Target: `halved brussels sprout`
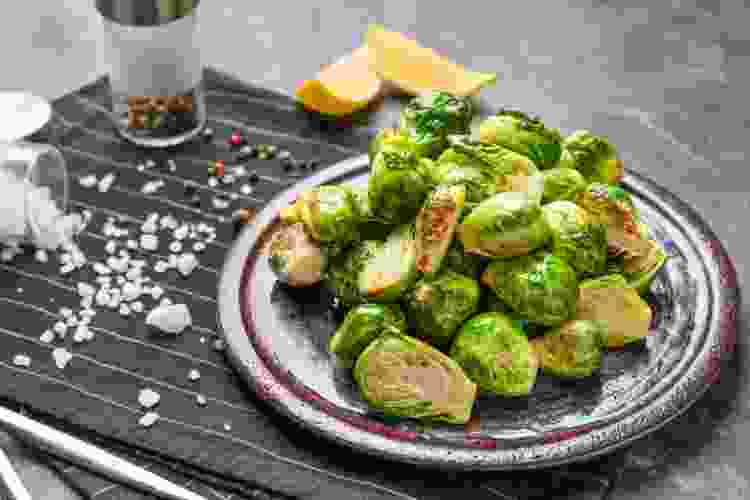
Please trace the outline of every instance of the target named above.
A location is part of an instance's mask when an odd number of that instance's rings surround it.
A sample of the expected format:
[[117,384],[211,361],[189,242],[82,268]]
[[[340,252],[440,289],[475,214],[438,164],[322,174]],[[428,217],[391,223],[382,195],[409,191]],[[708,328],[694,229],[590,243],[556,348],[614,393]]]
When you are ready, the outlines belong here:
[[652,316],[651,308],[628,283],[624,276],[615,274],[584,281],[580,285],[579,294],[575,319],[584,320],[595,320],[604,322],[607,326],[606,345],[610,347],[621,347],[627,344],[641,340],[648,335]]
[[372,163],[377,155],[377,154],[382,148],[384,143],[392,142],[398,135],[406,139],[396,128],[383,128],[378,131],[369,144],[368,153],[370,163]]
[[660,245],[655,240],[647,240],[652,249],[644,254],[630,257],[624,256],[622,260],[622,270],[630,285],[642,296],[647,293],[655,276],[664,265],[667,259],[667,255]]
[[314,285],[321,280],[326,264],[326,255],[316,243],[309,238],[302,223],[298,223],[281,227],[274,235],[269,247],[270,252],[269,265],[280,281],[294,287],[302,287]]
[[479,279],[481,273],[482,259],[479,255],[471,254],[465,252],[462,244],[459,239],[454,239],[449,247],[441,267],[442,270],[450,270],[474,279]]
[[494,178],[489,174],[479,161],[462,154],[451,148],[444,151],[430,170],[430,179],[436,185],[458,185],[466,187],[466,199],[468,203],[476,204],[494,195],[496,191]]
[[622,180],[624,173],[624,164],[618,157],[616,147],[610,143],[606,137],[593,135],[589,130],[578,130],[563,140],[563,149],[559,165],[575,169],[583,175],[588,182],[599,182],[609,184],[617,184]]
[[537,167],[528,157],[499,145],[489,144],[471,140],[465,136],[451,136],[448,141],[454,150],[480,162],[482,167],[494,180],[496,192],[528,192],[535,196],[541,197],[543,190],[543,179]]
[[576,170],[569,168],[558,167],[546,170],[542,172],[543,178],[543,190],[542,203],[548,203],[562,200],[569,201],[574,201],[580,192],[586,188],[586,182],[581,174]]
[[385,242],[365,261],[358,278],[359,295],[376,302],[395,302],[416,282],[417,278],[415,232],[413,225],[404,225],[399,227],[390,234]]
[[446,137],[451,134],[468,134],[473,112],[471,101],[467,98],[457,97],[444,92],[432,92],[413,98],[401,113],[400,128],[401,132],[413,138],[420,148],[420,154],[427,156],[437,156],[446,146]]
[[420,338],[425,337],[431,339],[433,344],[439,346],[445,346],[449,344],[455,332],[464,320],[476,313],[480,297],[480,291],[479,284],[471,278],[449,271],[443,271],[435,279],[424,279],[418,282],[414,289],[407,294],[406,301],[407,313],[410,321],[414,326]]
[[607,240],[610,254],[617,255],[639,256],[647,253],[651,248],[643,233],[643,226],[639,219],[639,215],[629,195],[622,187],[598,183],[592,183],[582,192],[578,195],[576,203],[588,212],[594,221],[607,226]]
[[390,416],[415,418],[461,424],[469,420],[477,392],[477,387],[466,375],[455,361],[431,346],[407,335],[386,334],[373,340],[357,359],[353,373],[363,398],[372,407]]
[[380,152],[375,156],[368,183],[368,194],[372,214],[390,223],[397,224],[413,219],[419,210],[429,189],[428,183],[419,158],[416,154],[406,149],[393,146],[389,144],[384,145]]
[[593,375],[601,366],[602,353],[607,333],[606,325],[602,322],[585,320],[571,320],[537,338],[531,340],[532,347],[539,356],[542,371],[554,376],[570,378],[581,378]]
[[315,240],[325,244],[333,244],[344,246],[359,238],[357,230],[362,217],[350,185],[326,185],[305,192],[291,205],[281,211],[280,217],[283,222],[289,224],[302,222],[309,235]]
[[417,217],[415,226],[416,230],[416,248],[417,270],[427,275],[432,275],[439,270],[455,232],[462,214],[465,198],[465,188],[461,186],[438,186],[427,198],[423,207]]
[[509,318],[501,313],[484,313],[471,318],[464,324],[456,335],[450,350],[450,356],[462,367],[469,378],[477,384],[482,391],[503,396],[521,396],[528,395],[534,387],[539,365],[539,361],[523,331]]
[[325,286],[345,305],[354,305],[364,301],[364,296],[360,293],[359,282],[360,275],[365,264],[379,252],[384,242],[373,240],[363,240],[330,261],[323,278]]
[[407,328],[406,319],[399,306],[392,304],[362,304],[350,310],[343,321],[329,341],[329,349],[338,359],[341,365],[347,367],[352,367],[363,350],[377,337],[386,333],[404,333]]
[[607,260],[607,248],[606,227],[602,224],[592,222],[589,215],[584,209],[569,201],[556,201],[541,207],[552,233],[552,253],[567,261],[580,277],[594,276],[603,274],[606,270]]
[[499,259],[491,262],[481,277],[482,283],[489,287],[520,316],[532,322],[548,326],[557,326],[572,317],[576,309],[576,301],[578,293],[578,281],[575,272],[566,261],[554,255],[541,251],[533,254],[512,259]]
[[545,169],[555,167],[560,159],[562,138],[558,129],[547,128],[539,118],[532,118],[524,112],[509,110],[502,110],[495,116],[490,117],[481,123],[479,130],[479,137],[482,142],[499,145],[531,158],[539,168]]
[[498,194],[484,201],[470,212],[463,220],[459,230],[461,239],[466,252],[491,257],[511,257],[527,254],[547,243],[551,234],[538,202],[529,198],[526,193],[508,192]]

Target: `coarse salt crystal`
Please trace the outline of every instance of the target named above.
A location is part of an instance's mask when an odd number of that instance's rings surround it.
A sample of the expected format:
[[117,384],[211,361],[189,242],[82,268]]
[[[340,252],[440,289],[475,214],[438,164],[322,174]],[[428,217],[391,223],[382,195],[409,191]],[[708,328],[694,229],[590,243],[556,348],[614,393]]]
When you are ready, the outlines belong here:
[[73,341],[76,343],[81,343],[87,340],[89,328],[85,325],[79,325],[74,332],[73,337]]
[[173,268],[177,266],[177,264],[178,256],[175,254],[171,254],[168,258],[168,264],[170,268]]
[[147,388],[143,389],[139,392],[138,399],[139,404],[144,407],[149,409],[155,406],[159,403],[160,399],[160,395],[156,392],[151,389]]
[[224,423],[224,430],[226,431],[230,431],[231,429],[231,424],[227,422],[228,423]]
[[179,241],[172,241],[169,246],[169,250],[174,253],[179,253],[182,249],[182,243]]
[[145,163],[146,168],[152,168],[156,166],[156,162],[152,159],[147,159]]
[[205,344],[206,340],[206,337],[205,336],[201,336],[199,339],[200,343]]
[[130,304],[131,311],[138,313],[142,312],[144,309],[143,303],[140,301],[135,301]]
[[59,335],[63,335],[66,333],[68,326],[65,322],[61,321],[57,321],[53,326],[53,329],[55,333]]
[[178,227],[178,221],[174,216],[170,215],[166,215],[160,220],[160,224],[163,229],[168,229],[173,230]]
[[112,282],[112,277],[110,276],[99,276],[95,278],[96,282],[101,285],[108,285]]
[[122,288],[122,299],[128,302],[132,301],[136,299],[141,295],[142,291],[141,287],[131,282],[126,282]]
[[116,250],[117,243],[113,240],[109,240],[105,245],[104,249],[106,253],[110,254],[114,254]]
[[197,404],[201,406],[205,406],[207,402],[207,401],[204,395],[199,394],[197,395],[196,396],[196,400]]
[[188,374],[188,379],[191,381],[196,381],[200,379],[200,375],[199,371],[195,369],[191,369]]
[[127,248],[133,250],[135,250],[139,248],[139,245],[137,241],[132,239],[128,240],[127,239],[126,246]]
[[85,188],[91,188],[95,186],[97,184],[98,180],[96,176],[94,175],[86,175],[84,176],[83,176],[78,179],[79,185]]
[[168,306],[173,304],[172,300],[170,298],[166,297],[165,297],[161,299],[159,303],[160,306]]
[[40,335],[39,340],[44,343],[50,343],[54,340],[55,336],[54,332],[50,329],[46,330]]
[[151,251],[155,251],[158,247],[159,242],[158,237],[152,234],[143,234],[140,238],[140,245],[144,250]]
[[13,359],[13,364],[17,366],[28,367],[30,366],[31,362],[31,360],[29,356],[22,354],[16,354]]
[[225,345],[223,339],[218,338],[214,340],[212,348],[217,351],[221,351],[224,350]]
[[206,247],[205,243],[198,241],[199,242],[195,242],[192,247],[195,252],[200,252],[204,251]]
[[87,309],[91,307],[93,303],[93,297],[90,296],[82,298],[79,304],[82,309]]
[[94,309],[86,308],[84,310],[80,311],[80,315],[84,318],[90,318],[96,315],[96,311]]
[[60,273],[64,275],[68,274],[75,270],[75,266],[74,265],[69,263],[64,265],[60,268]]
[[103,193],[108,191],[114,182],[115,182],[116,178],[115,174],[109,173],[103,177],[98,183],[98,190]]
[[173,235],[176,240],[183,240],[187,237],[189,232],[189,228],[188,226],[183,224],[184,225],[180,226],[174,230]]
[[109,303],[110,299],[109,293],[105,290],[100,288],[99,292],[97,292],[95,300],[97,305],[103,307],[107,305]]
[[68,318],[67,317],[66,324],[70,327],[76,326],[78,323],[78,319],[74,316],[72,316]]
[[172,159],[168,159],[167,161],[168,167],[170,172],[174,172],[177,170],[177,166],[175,161]]
[[126,276],[127,279],[133,281],[140,277],[142,272],[140,267],[133,267],[127,271]]
[[44,249],[37,249],[35,253],[35,260],[41,263],[45,263],[48,262],[48,255],[46,250]]
[[146,220],[141,227],[141,232],[143,233],[147,233],[152,234],[157,232],[158,228],[157,223],[155,220],[151,221],[152,220]]
[[58,347],[52,350],[52,356],[58,369],[64,369],[71,360],[73,356],[67,349]]
[[129,304],[121,303],[119,307],[119,314],[122,316],[126,316],[130,315],[131,309],[128,305]]
[[212,177],[208,179],[208,185],[213,188],[217,187],[218,185],[218,181],[216,178]]
[[111,274],[111,269],[107,266],[104,264],[100,262],[95,262],[92,267],[93,267],[94,272],[100,275],[107,275]]
[[188,326],[192,324],[192,319],[189,310],[185,304],[178,304],[174,305],[161,305],[151,310],[146,317],[146,324],[153,326],[163,332],[173,334],[178,334],[185,330]]
[[253,190],[252,186],[249,185],[249,184],[245,184],[241,186],[240,190],[243,195],[248,195],[252,194]]
[[148,412],[142,416],[139,420],[139,424],[144,427],[151,427],[159,419],[159,415],[154,412]]
[[227,209],[230,205],[230,201],[225,198],[221,197],[213,197],[212,200],[212,205],[215,210],[222,210]]
[[157,300],[163,295],[164,291],[161,287],[157,285],[151,288],[149,293],[154,300]]
[[150,181],[146,183],[142,186],[141,191],[143,194],[150,195],[155,193],[161,189],[165,184],[163,180],[153,180],[155,181]]
[[154,264],[153,269],[155,272],[160,273],[166,272],[169,268],[169,264],[166,261],[160,260]]
[[180,273],[185,277],[189,276],[198,265],[198,261],[195,255],[191,253],[184,253],[179,256],[177,263],[177,268]]
[[123,276],[118,276],[116,279],[116,284],[121,286],[125,284],[126,282],[126,278]]
[[70,318],[73,314],[73,310],[67,307],[63,307],[59,309],[59,314],[64,318]]

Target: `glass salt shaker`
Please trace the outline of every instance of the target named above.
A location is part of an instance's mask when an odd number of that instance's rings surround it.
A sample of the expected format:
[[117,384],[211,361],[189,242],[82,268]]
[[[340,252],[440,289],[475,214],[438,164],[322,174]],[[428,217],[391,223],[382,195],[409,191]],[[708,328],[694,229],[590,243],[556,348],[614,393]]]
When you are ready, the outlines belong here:
[[96,7],[102,16],[103,26],[103,54],[109,70],[110,101],[109,108],[114,126],[121,136],[138,145],[148,147],[166,147],[178,145],[195,137],[206,124],[206,111],[202,85],[202,65],[195,35],[199,0],[96,0]]

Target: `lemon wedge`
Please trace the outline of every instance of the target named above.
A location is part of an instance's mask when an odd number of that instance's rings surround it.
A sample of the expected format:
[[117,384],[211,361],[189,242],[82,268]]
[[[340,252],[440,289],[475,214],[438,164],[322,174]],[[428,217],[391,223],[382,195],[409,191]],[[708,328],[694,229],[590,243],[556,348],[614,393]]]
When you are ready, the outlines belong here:
[[371,68],[371,63],[368,56],[369,52],[368,46],[362,46],[330,65],[322,69],[313,80],[306,80],[296,89],[296,95],[299,100],[307,109],[328,115],[343,116],[351,114],[366,107],[380,95],[384,83]]
[[475,94],[483,87],[496,83],[496,74],[470,71],[442,57],[431,49],[425,47],[397,32],[389,31],[378,25],[371,25],[366,35],[366,45],[370,50],[371,68],[383,79],[392,83],[404,91],[415,95],[433,91],[442,91],[459,96],[467,96]]

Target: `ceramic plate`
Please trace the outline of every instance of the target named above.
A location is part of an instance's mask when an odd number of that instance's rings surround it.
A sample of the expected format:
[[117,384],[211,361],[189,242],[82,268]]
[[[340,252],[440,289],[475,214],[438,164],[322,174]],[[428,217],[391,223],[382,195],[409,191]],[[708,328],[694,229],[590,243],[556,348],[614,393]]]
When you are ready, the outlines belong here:
[[240,235],[225,261],[220,284],[220,318],[231,360],[259,397],[268,401],[278,412],[327,438],[362,451],[399,461],[450,468],[503,470],[537,468],[586,459],[610,451],[666,424],[694,403],[719,376],[721,365],[734,352],[738,295],[735,272],[725,252],[705,222],[690,207],[663,188],[631,171],[623,182],[653,234],[671,255],[655,280],[649,300],[655,311],[651,331],[645,342],[631,348],[606,353],[600,376],[576,383],[565,383],[542,376],[530,397],[511,399],[484,397],[476,402],[471,426],[444,425],[426,426],[411,420],[385,420],[368,412],[348,371],[338,368],[325,348],[340,318],[332,306],[331,297],[323,288],[291,289],[276,282],[262,249],[280,223],[276,214],[303,190],[322,184],[367,183],[368,165],[366,155],[340,163],[300,183],[276,197]]

